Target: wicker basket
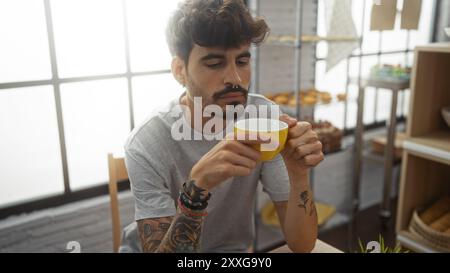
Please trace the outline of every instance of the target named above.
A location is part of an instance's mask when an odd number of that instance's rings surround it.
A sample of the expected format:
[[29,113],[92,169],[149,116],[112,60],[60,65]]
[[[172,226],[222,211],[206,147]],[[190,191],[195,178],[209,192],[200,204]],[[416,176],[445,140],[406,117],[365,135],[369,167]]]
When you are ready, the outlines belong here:
[[431,228],[424,223],[419,216],[419,212],[422,211],[415,210],[411,219],[409,227],[409,231],[419,237],[423,239],[431,245],[437,249],[444,252],[450,252],[450,235],[445,234],[441,232],[435,230]]

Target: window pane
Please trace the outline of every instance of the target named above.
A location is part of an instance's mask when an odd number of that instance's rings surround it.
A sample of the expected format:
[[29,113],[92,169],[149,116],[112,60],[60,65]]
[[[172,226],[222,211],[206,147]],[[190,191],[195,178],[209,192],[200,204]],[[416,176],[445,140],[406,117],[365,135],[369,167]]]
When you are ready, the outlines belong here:
[[133,89],[133,95],[134,113],[135,125],[137,126],[147,118],[151,113],[159,108],[166,106],[171,100],[176,99],[184,92],[183,87],[173,78],[172,74],[160,74],[162,75],[144,76],[136,77],[132,79]]
[[53,90],[51,86],[40,86],[25,88],[0,90],[0,206],[10,205],[14,203],[64,192],[64,187],[58,131]]
[[[382,31],[382,51],[403,50],[407,48],[407,30],[400,29],[401,17],[401,12],[397,12],[395,22],[394,30],[386,31]],[[403,1],[397,1],[397,11],[401,10],[403,5]]]
[[127,16],[129,33],[131,65],[133,71],[145,71],[170,69],[171,56],[166,42],[165,35],[166,24],[170,14],[175,8],[179,0],[151,1],[145,0],[136,0],[132,1],[127,1]]
[[431,28],[434,16],[433,15],[433,4],[437,1],[422,1],[421,17],[419,24],[419,30],[414,30],[410,32],[410,41],[409,45],[412,50],[416,45],[422,45],[430,42],[431,36]]
[[388,120],[389,120],[391,107],[392,97],[392,93],[390,90],[382,89],[378,89],[377,113],[376,120],[378,122]]
[[[380,33],[379,31],[370,31],[371,14],[372,6],[372,1],[368,1],[366,0],[365,9],[364,27],[363,32],[363,38],[362,49],[363,53],[371,53],[378,52],[380,49],[379,41]],[[361,27],[360,25],[362,20],[364,1],[353,1],[352,3],[354,7],[353,14],[357,20],[357,28],[361,31]]]
[[43,1],[25,0],[2,0],[0,3],[0,35],[1,39],[0,46],[0,82],[10,82],[48,79],[51,78],[51,70],[45,15]]
[[[327,34],[326,27],[325,12],[325,8],[324,1],[318,1],[317,6],[318,4],[317,13],[318,11],[317,30],[317,35],[322,36],[326,36]],[[328,48],[327,42],[321,41],[323,42],[318,42],[316,48],[316,57],[319,58],[324,58],[327,56],[327,52]]]
[[[336,66],[330,70],[331,71],[326,72],[326,61],[320,61],[316,62],[316,88],[321,91],[325,91],[331,93],[334,98],[338,93],[345,93],[346,86],[347,72],[347,64],[346,60],[342,61]],[[335,126],[339,128],[344,128],[344,103],[333,102],[332,104],[318,105],[315,109],[314,115],[316,120],[326,120],[331,122]]]
[[121,151],[130,130],[127,85],[126,79],[116,79],[66,84],[61,85],[61,92],[69,171],[71,189],[78,189],[106,182],[108,178],[107,153]]
[[59,0],[51,2],[58,66],[60,77],[70,77],[92,75],[100,75],[114,73],[122,73],[126,71],[125,60],[123,17],[122,6],[120,0]]

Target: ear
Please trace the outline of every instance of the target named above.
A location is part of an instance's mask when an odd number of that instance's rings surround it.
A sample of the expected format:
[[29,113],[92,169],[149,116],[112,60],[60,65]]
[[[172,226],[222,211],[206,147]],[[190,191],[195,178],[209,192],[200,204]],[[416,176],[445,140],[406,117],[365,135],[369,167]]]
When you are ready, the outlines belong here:
[[186,73],[185,64],[183,60],[180,57],[176,56],[172,59],[171,66],[171,71],[176,80],[183,86],[187,85],[186,84]]

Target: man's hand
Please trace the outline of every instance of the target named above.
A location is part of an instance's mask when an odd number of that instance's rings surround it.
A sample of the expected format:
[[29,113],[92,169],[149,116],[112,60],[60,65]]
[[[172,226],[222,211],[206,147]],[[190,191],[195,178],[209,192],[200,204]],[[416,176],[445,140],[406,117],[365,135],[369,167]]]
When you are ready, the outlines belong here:
[[230,134],[215,146],[198,161],[193,167],[190,174],[190,178],[195,180],[196,186],[206,190],[210,190],[231,177],[238,176],[248,176],[256,166],[261,153],[249,145],[265,143],[269,141],[255,140],[237,140],[237,137]]
[[282,115],[279,120],[286,122],[289,126],[288,138],[284,149],[281,153],[288,171],[289,172],[293,172],[297,174],[306,174],[310,168],[316,166],[324,159],[324,155],[322,151],[322,144],[318,139],[317,133],[313,131],[310,123],[306,122],[299,122],[295,119],[286,115]]

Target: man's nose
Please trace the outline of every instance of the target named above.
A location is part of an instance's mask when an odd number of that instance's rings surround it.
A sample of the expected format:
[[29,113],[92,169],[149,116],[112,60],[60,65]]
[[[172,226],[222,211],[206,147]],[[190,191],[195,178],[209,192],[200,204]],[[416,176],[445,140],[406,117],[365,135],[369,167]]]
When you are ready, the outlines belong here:
[[224,84],[227,85],[231,85],[233,86],[242,84],[242,80],[240,76],[239,75],[237,68],[235,64],[231,65],[230,65],[226,71],[226,74],[224,80]]

